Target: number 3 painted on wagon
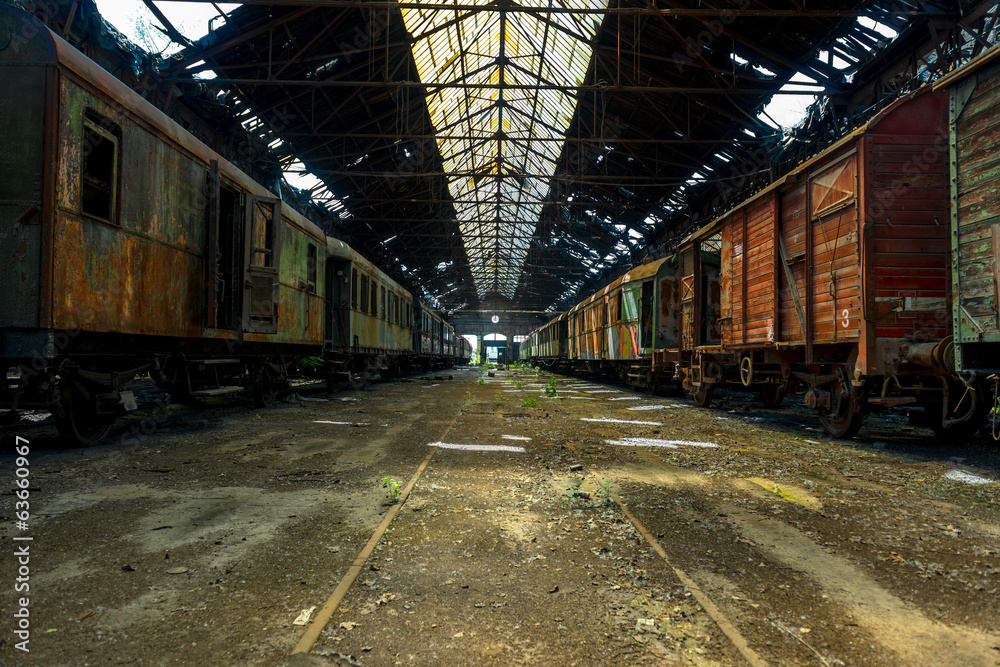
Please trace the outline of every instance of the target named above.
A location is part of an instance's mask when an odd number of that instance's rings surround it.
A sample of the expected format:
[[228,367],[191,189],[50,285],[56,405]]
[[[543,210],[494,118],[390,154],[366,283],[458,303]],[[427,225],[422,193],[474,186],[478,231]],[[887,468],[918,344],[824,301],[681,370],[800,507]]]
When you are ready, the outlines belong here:
[[841,323],[842,328],[847,329],[850,327],[849,310],[845,308],[842,312],[842,317],[843,319]]

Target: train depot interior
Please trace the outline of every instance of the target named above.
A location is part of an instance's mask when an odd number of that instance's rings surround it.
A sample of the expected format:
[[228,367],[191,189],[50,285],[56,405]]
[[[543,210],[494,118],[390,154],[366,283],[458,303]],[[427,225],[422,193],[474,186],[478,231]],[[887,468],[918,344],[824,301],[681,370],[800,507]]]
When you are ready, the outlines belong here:
[[0,0],[0,440],[0,665],[339,665],[1000,666],[1000,3],[995,1],[545,0]]

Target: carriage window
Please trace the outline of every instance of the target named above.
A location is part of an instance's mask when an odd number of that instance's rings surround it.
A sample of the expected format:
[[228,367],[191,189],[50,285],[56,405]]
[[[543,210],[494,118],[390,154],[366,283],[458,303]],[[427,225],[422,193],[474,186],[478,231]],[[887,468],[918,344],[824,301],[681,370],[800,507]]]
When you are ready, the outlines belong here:
[[307,285],[306,290],[311,293],[316,293],[317,271],[317,246],[311,243],[307,245],[307,280],[306,278]]
[[84,121],[80,192],[81,196],[81,213],[111,222],[116,219],[120,129],[108,120],[88,111]]
[[355,268],[352,272],[352,299],[351,308],[357,311],[359,300],[359,290],[358,273]]
[[360,312],[368,313],[367,309],[369,290],[369,277],[366,275],[362,275],[361,278]]
[[811,202],[812,214],[816,215],[848,202],[854,197],[855,187],[855,160],[852,156],[813,179],[812,183]]
[[378,310],[378,286],[374,278],[371,283],[370,304],[369,314],[376,317],[379,315]]
[[387,319],[386,304],[386,290],[384,286],[383,286],[380,293],[381,299],[381,307],[379,315],[382,319]]

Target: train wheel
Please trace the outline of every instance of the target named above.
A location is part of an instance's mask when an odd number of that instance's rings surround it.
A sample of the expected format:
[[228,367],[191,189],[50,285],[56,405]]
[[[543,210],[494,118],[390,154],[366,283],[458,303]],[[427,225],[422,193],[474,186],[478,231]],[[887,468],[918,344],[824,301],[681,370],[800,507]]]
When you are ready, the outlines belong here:
[[277,398],[279,379],[276,371],[272,369],[271,364],[265,361],[258,370],[257,380],[254,387],[254,405],[258,408],[268,407],[272,405]]
[[[836,412],[819,412],[819,421],[823,428],[830,437],[841,439],[849,439],[854,437],[860,429],[864,418],[864,411],[857,397],[853,395],[852,386],[844,376],[839,381],[830,387],[830,391],[833,403],[838,405]],[[839,402],[836,400],[839,393]]]
[[93,414],[80,390],[70,386],[63,386],[60,390],[59,409],[53,411],[58,432],[61,437],[83,446],[93,446],[101,443],[111,430],[113,422]]
[[785,397],[785,392],[780,385],[767,385],[760,390],[759,397],[765,407],[774,409],[780,407]]
[[704,408],[710,407],[714,392],[714,384],[703,384],[697,387],[696,387],[691,396],[692,399],[696,406]]

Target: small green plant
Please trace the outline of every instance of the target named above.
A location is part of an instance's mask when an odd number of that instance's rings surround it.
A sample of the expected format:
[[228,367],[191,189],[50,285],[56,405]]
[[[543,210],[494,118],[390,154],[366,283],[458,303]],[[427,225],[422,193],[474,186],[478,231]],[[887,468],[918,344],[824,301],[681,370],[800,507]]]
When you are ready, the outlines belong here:
[[496,407],[502,407],[505,403],[503,394],[498,392],[495,396],[493,404]]
[[537,407],[538,403],[538,399],[534,397],[525,397],[522,401],[522,407],[528,408],[532,408]]
[[613,495],[616,490],[611,480],[604,480],[598,490],[599,493],[606,503],[609,503],[613,501]]
[[578,501],[585,505],[589,505],[590,499],[590,493],[583,491],[582,488],[583,479],[570,480],[570,491],[568,495],[571,500]]
[[390,503],[395,503],[399,496],[399,492],[400,484],[395,479],[388,475],[381,479],[381,485],[385,490],[386,497]]
[[550,377],[544,389],[547,396],[551,398],[554,398],[558,396],[558,379],[554,376],[550,376]]

